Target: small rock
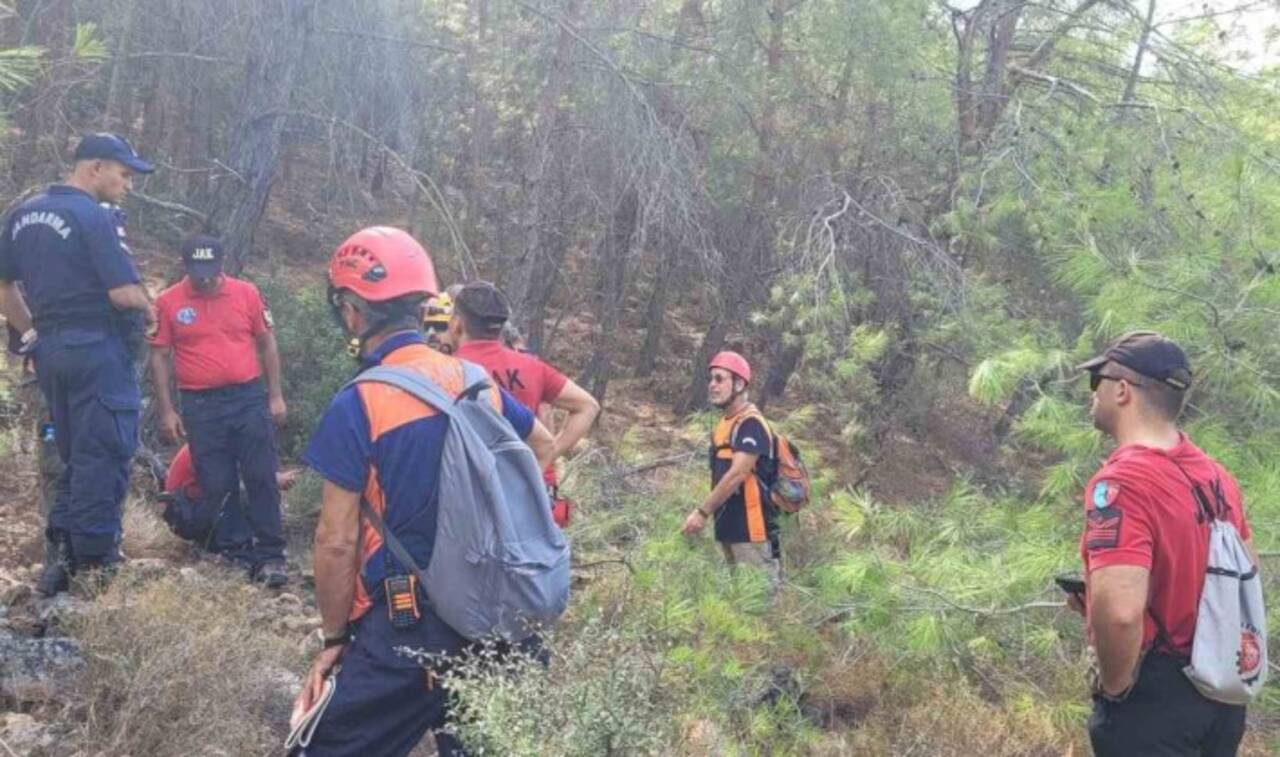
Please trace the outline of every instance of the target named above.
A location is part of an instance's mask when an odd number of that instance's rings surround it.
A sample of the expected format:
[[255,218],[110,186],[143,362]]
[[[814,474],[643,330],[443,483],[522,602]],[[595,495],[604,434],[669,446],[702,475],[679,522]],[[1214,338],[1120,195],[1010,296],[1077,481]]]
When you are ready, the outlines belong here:
[[7,607],[16,605],[27,601],[32,595],[32,589],[28,584],[22,583],[14,583],[0,589],[0,606]]
[[14,754],[29,754],[39,749],[46,749],[54,746],[56,740],[48,725],[24,713],[7,713],[0,716],[0,737]]
[[20,637],[6,631],[0,631],[0,694],[20,703],[53,701],[69,675],[78,669],[83,663],[78,643],[71,639],[54,637],[38,638]]
[[178,573],[180,578],[185,581],[192,581],[190,582],[200,581],[202,577],[197,569],[193,567],[187,566],[179,569]]
[[63,592],[52,597],[39,600],[37,604],[37,619],[45,628],[64,624],[69,617],[83,613],[88,609],[90,602],[84,599],[78,598],[67,592]]
[[278,595],[275,599],[275,603],[283,607],[301,607],[303,603],[302,599],[296,595],[291,593],[286,592]]

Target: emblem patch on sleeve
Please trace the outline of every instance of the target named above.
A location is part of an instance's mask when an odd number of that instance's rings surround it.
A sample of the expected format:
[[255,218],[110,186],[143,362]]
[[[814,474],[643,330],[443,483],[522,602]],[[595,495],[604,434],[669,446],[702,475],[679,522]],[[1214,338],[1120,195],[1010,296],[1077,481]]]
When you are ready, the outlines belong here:
[[269,308],[264,308],[263,313],[264,322],[269,329],[274,329],[274,322],[272,314]]
[[1123,511],[1118,508],[1107,507],[1102,509],[1095,509],[1088,511],[1086,520],[1085,547],[1090,550],[1115,548],[1119,542]]
[[1103,480],[1096,483],[1091,496],[1092,502],[1095,508],[1099,510],[1105,509],[1114,504],[1120,492],[1120,486],[1116,482]]

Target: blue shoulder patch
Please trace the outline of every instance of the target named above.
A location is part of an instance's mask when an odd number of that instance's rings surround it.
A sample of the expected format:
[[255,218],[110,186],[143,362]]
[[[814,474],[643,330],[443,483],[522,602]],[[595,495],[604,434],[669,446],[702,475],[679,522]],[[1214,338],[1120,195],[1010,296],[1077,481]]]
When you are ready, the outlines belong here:
[[1096,482],[1092,495],[1092,501],[1095,508],[1100,510],[1108,507],[1116,501],[1120,489],[1118,484],[1104,480]]

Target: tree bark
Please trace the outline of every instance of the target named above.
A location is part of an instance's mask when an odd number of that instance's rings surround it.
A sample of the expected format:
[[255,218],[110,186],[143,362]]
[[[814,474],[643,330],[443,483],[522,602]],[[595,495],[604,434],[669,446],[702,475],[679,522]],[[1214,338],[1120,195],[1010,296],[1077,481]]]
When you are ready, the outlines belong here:
[[225,163],[232,173],[220,177],[210,213],[211,231],[221,235],[227,253],[225,265],[230,273],[238,273],[251,252],[254,232],[267,204],[280,153],[281,139],[291,95],[310,32],[314,0],[265,0],[258,5],[260,15],[252,27],[258,32],[248,63],[243,93],[237,111],[245,114],[231,135]]
[[635,377],[646,377],[652,374],[657,364],[657,357],[661,344],[666,318],[666,311],[674,272],[676,268],[675,261],[677,247],[673,241],[665,245],[655,274],[653,287],[646,309],[646,327],[645,338],[638,357],[635,373]]
[[770,400],[781,397],[784,393],[788,381],[797,368],[804,351],[802,343],[788,345],[782,345],[771,364],[759,391],[757,401],[760,408],[764,409]]
[[618,334],[627,282],[628,259],[637,233],[640,212],[638,192],[635,187],[626,187],[616,207],[598,259],[598,267],[595,329],[592,354],[583,373],[584,383],[600,403],[604,403],[608,384],[613,372],[613,358],[618,346]]
[[542,324],[533,322],[542,316],[527,311],[546,308],[529,308],[533,299],[532,287],[540,271],[545,279],[549,248],[563,242],[550,239],[544,228],[550,223],[543,184],[556,152],[553,138],[562,118],[561,101],[570,80],[570,58],[574,43],[570,29],[577,20],[582,0],[569,0],[563,15],[563,22],[558,31],[549,71],[534,105],[535,122],[529,136],[523,191],[527,209],[526,224],[522,248],[515,265],[508,268],[505,288],[517,313],[521,315],[531,349],[541,350]]
[[113,122],[121,124],[121,131],[128,131],[128,122],[126,118],[116,118],[118,111],[122,110],[120,91],[128,63],[138,12],[139,0],[128,0],[123,26],[114,48],[107,98],[102,114],[101,123],[103,129],[111,130]]
[[1128,103],[1134,100],[1142,64],[1147,50],[1152,29],[1157,0],[1149,0],[1147,12],[1142,30],[1135,54],[1133,63],[1128,75],[1124,91],[1121,99],[1121,103]]

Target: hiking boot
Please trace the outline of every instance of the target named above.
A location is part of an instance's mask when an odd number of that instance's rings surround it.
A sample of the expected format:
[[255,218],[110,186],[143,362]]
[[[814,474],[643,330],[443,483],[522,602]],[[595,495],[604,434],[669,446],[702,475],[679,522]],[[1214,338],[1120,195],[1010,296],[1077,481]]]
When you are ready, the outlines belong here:
[[46,547],[46,561],[43,571],[36,584],[35,591],[45,597],[51,597],[61,592],[67,591],[69,587],[71,557],[69,546],[65,540],[47,538]]
[[284,587],[288,581],[286,566],[282,561],[270,561],[259,566],[254,576],[254,580],[261,583],[266,587],[272,589],[278,589]]

